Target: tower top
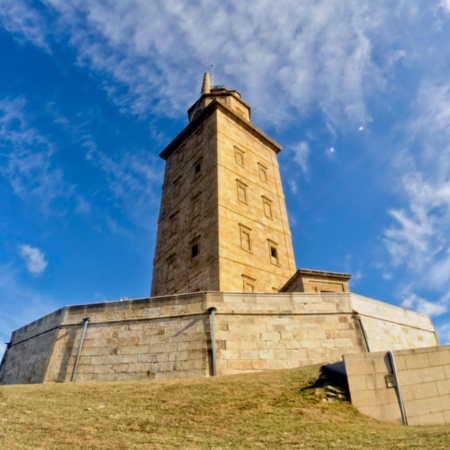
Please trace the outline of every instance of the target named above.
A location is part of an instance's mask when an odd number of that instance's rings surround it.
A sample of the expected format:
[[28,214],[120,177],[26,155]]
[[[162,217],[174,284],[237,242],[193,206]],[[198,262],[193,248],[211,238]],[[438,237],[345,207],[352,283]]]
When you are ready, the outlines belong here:
[[211,91],[211,87],[210,76],[209,72],[205,72],[204,74],[202,86],[201,90],[201,94],[209,94]]
[[227,89],[227,87],[222,85],[211,85],[211,77],[209,72],[204,72],[200,97],[188,111],[189,120],[190,122],[204,109],[210,104],[217,101],[225,105],[242,118],[250,122],[251,118],[251,108],[242,100],[239,91]]

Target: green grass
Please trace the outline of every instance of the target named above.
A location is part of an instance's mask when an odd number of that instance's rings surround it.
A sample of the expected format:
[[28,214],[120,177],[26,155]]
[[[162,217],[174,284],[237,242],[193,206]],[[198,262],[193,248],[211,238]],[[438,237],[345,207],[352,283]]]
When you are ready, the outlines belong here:
[[318,367],[194,380],[127,382],[119,383],[89,383],[0,386],[0,448],[6,449],[249,449],[450,449],[450,426],[408,427],[378,422],[361,415],[346,401],[326,402],[324,389],[314,384],[320,374]]

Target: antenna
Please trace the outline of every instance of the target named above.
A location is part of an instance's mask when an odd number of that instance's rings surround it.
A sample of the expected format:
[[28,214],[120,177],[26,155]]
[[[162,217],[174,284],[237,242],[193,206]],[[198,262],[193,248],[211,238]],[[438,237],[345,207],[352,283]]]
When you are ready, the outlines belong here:
[[214,86],[214,66],[212,63],[210,67],[211,67],[210,73],[211,77],[211,85]]

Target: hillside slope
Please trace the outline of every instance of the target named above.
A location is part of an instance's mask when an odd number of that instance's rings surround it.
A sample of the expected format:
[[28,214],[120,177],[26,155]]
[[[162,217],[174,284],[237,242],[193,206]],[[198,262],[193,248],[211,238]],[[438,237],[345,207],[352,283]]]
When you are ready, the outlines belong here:
[[330,449],[397,449],[450,449],[450,426],[408,427],[377,422],[361,415],[346,401],[326,402],[325,391],[316,381],[319,375],[319,367],[297,369],[205,379],[111,383],[0,386],[0,436],[1,448],[8,449],[216,449]]

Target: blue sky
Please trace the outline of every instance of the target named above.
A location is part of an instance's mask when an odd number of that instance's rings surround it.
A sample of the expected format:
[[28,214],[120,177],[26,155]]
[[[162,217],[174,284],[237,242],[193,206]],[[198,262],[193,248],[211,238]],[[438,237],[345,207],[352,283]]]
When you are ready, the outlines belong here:
[[298,267],[352,273],[351,291],[431,315],[442,343],[450,342],[450,28],[450,1],[324,0],[233,1],[129,0],[118,1],[70,0],[2,0],[0,11],[0,212],[0,355],[12,331],[64,305],[145,297],[149,294],[159,201],[164,165],[157,155],[187,123],[187,110],[199,95],[202,73],[214,66],[214,82],[238,90],[252,107],[253,122],[285,148],[279,157]]

